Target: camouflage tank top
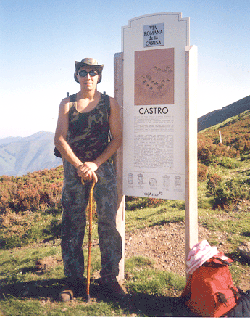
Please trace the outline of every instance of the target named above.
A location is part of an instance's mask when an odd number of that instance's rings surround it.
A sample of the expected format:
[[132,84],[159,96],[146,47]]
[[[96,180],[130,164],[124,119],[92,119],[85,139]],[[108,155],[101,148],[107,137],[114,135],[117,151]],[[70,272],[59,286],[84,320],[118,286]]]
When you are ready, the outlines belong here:
[[82,162],[95,160],[99,156],[101,155],[108,145],[110,136],[109,135],[109,118],[110,110],[109,95],[102,94],[100,99],[97,105],[94,109],[89,112],[85,112],[81,113],[77,111],[76,106],[76,94],[70,96],[70,102],[73,102],[70,104],[69,117],[69,123],[67,137],[67,141],[75,154]]

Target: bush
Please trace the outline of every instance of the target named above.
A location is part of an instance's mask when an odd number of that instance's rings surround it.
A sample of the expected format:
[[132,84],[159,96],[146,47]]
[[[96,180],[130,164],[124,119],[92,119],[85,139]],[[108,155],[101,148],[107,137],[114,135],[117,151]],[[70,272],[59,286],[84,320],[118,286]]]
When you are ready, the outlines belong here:
[[163,204],[167,201],[166,200],[154,198],[138,197],[126,196],[126,203],[125,201],[126,210],[132,210],[146,208],[152,208],[156,207],[161,204]]
[[205,165],[201,163],[198,163],[198,181],[205,181],[207,179],[208,171],[208,167]]
[[223,187],[218,187],[215,189],[214,196],[214,203],[213,208],[219,208],[224,209],[230,205],[233,199],[232,198],[230,193],[228,189]]
[[222,178],[216,174],[215,174],[211,176],[210,175],[207,185],[209,192],[214,198],[213,204],[213,208],[220,208],[224,209],[231,206],[233,204],[242,201],[242,199],[250,199],[249,190],[249,180],[248,178],[237,180],[233,179],[226,181],[222,181]]
[[239,166],[238,162],[235,159],[227,157],[222,157],[222,158],[219,164],[226,168],[231,169],[238,168]]
[[16,212],[21,212],[29,210],[33,212],[40,210],[46,210],[48,207],[57,209],[61,207],[61,196],[63,180],[62,173],[62,166],[55,169],[39,171],[20,177],[7,177],[5,176],[1,177],[0,192],[0,212],[5,213],[9,209],[10,209]]
[[220,186],[222,179],[219,175],[215,173],[215,174],[210,175],[207,183],[207,187],[211,195],[214,195],[215,193],[216,188],[219,186]]
[[26,245],[43,239],[52,239],[60,237],[61,233],[61,213],[51,215],[50,212],[48,214],[39,212],[33,212],[29,210],[21,213],[17,213],[8,209],[7,212],[0,215],[0,246],[5,249],[20,246]]

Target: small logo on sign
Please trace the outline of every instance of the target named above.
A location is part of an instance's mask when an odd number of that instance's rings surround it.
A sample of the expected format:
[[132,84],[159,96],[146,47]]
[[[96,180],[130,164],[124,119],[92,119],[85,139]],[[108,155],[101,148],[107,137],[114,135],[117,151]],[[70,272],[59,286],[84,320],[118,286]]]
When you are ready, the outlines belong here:
[[163,46],[164,44],[164,23],[160,23],[158,24],[148,25],[144,25],[143,28],[143,37],[144,47]]

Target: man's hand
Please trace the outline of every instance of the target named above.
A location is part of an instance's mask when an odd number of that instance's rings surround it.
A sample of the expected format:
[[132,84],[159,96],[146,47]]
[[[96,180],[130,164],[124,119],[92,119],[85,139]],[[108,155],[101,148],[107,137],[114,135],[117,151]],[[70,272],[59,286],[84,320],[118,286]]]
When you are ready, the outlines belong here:
[[94,162],[85,162],[77,168],[77,172],[79,177],[83,178],[84,181],[93,181],[95,184],[98,180],[98,179],[95,171],[99,168],[98,167]]

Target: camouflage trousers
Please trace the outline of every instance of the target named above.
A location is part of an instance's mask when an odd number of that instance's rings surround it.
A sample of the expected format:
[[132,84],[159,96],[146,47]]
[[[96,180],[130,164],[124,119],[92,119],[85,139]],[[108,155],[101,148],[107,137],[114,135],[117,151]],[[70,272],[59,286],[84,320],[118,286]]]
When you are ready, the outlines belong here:
[[[62,256],[64,264],[64,272],[66,277],[73,278],[83,279],[84,269],[84,259],[82,246],[85,233],[86,220],[85,211],[87,206],[91,183],[87,183],[83,185],[77,174],[76,168],[64,159],[64,184],[62,194],[62,204],[63,208],[62,223]],[[106,162],[100,166],[96,172],[98,177],[98,181],[94,188],[94,198],[96,202],[96,207],[98,218],[98,223],[99,245],[101,253],[101,270],[100,274],[103,281],[114,281],[119,272],[119,265],[122,255],[122,240],[116,226],[117,202],[117,190],[116,177],[114,172],[113,163]]]

